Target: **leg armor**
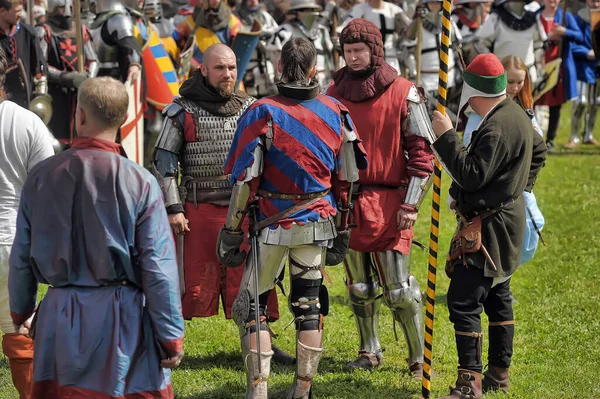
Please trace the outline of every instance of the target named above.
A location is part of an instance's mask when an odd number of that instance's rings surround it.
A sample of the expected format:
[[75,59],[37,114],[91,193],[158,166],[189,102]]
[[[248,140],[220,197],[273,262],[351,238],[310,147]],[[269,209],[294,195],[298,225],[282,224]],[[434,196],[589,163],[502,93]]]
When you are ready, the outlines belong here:
[[584,117],[586,109],[588,105],[589,99],[588,92],[589,94],[590,85],[586,83],[578,81],[578,86],[580,94],[578,99],[574,102],[572,112],[572,122],[570,142],[571,141],[579,145],[582,125],[582,117]]
[[359,350],[359,354],[370,355],[375,355],[379,364],[383,357],[381,347],[378,336],[378,327],[379,315],[378,311],[379,303],[376,299],[379,287],[374,269],[371,263],[370,254],[366,253],[350,250],[344,262],[347,275],[348,292],[352,310],[356,319],[360,342]]
[[599,85],[596,83],[589,86],[589,94],[588,103],[589,101],[588,111],[585,117],[585,126],[584,143],[590,142],[593,138],[593,133],[595,126],[597,114],[598,106],[599,106],[598,101],[599,100],[598,95],[600,94],[598,89]]
[[[240,333],[244,363],[246,367],[248,384],[245,399],[267,399],[267,380],[270,368],[270,361],[273,354],[270,341],[271,332],[266,324],[266,305],[270,289],[273,288],[285,262],[285,257],[289,251],[287,247],[274,245],[267,245],[259,243],[259,258],[258,273],[259,277],[258,292],[258,310],[260,318],[261,346],[261,353],[259,357],[257,350],[251,348],[255,344],[257,328],[255,319],[256,305],[256,289],[253,283],[256,269],[252,262],[248,260],[240,286],[240,290],[232,308],[233,317],[238,325]],[[258,362],[261,362],[261,373],[258,373]],[[247,259],[254,259],[250,255]]]
[[380,282],[384,289],[384,300],[387,306],[392,310],[395,321],[400,322],[409,350],[408,362],[410,366],[423,362],[423,329],[421,295],[420,287],[415,277],[409,274],[410,268],[410,257],[397,251],[386,251],[371,254],[379,274]]
[[298,247],[291,248],[289,257],[290,267],[291,289],[289,300],[290,309],[294,315],[297,333],[296,357],[297,357],[296,371],[293,385],[287,392],[286,397],[292,399],[300,398],[307,399],[311,397],[312,380],[317,371],[318,365],[323,352],[321,345],[314,347],[300,341],[301,333],[312,332],[321,332],[323,328],[323,318],[328,312],[328,297],[326,289],[322,284],[323,278],[320,269],[324,263],[325,257],[325,248],[312,245],[305,245]]

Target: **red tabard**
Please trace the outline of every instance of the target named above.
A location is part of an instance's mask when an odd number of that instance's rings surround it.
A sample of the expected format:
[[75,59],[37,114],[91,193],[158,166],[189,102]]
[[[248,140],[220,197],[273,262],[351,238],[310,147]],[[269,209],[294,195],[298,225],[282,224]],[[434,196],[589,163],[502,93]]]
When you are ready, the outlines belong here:
[[405,254],[409,254],[413,229],[399,231],[397,228],[396,215],[404,201],[406,190],[393,188],[407,185],[409,177],[407,173],[404,143],[400,122],[407,116],[407,96],[413,84],[405,79],[397,78],[383,94],[363,102],[355,103],[346,100],[340,96],[332,83],[326,93],[337,99],[347,107],[368,155],[368,168],[360,172],[359,185],[385,185],[391,188],[364,189],[354,203],[354,215],[357,227],[353,228],[351,233],[350,248],[362,252],[373,252],[389,250],[397,250]]
[[[188,320],[194,317],[206,317],[217,315],[219,310],[219,299],[221,299],[224,309],[226,318],[231,318],[231,308],[239,289],[245,265],[235,268],[229,268],[220,264],[216,256],[217,239],[220,228],[224,225],[228,208],[211,204],[198,204],[197,208],[191,202],[186,202],[185,207],[186,217],[189,221],[190,231],[185,234],[184,243],[184,258],[185,294],[182,300],[183,317]],[[267,306],[267,315],[269,320],[273,321],[279,318],[277,295],[273,288]],[[248,243],[244,242],[242,249],[248,251]],[[248,231],[248,226],[245,222],[244,231]]]

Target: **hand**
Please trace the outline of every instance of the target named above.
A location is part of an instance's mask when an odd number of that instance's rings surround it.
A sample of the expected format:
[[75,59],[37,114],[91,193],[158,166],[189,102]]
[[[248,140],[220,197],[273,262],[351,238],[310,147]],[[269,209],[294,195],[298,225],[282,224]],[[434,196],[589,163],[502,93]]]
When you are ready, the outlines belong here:
[[555,25],[550,33],[560,37],[564,37],[566,34],[566,28],[563,26],[559,25]]
[[14,324],[15,332],[15,334],[28,336],[31,327],[31,323],[35,314],[34,312],[23,324],[19,325]]
[[175,234],[184,234],[190,231],[188,225],[189,221],[185,217],[184,213],[177,213],[168,215],[169,223],[172,229]]
[[405,230],[409,229],[413,227],[417,219],[418,212],[416,209],[410,210],[407,208],[400,208],[397,214],[397,226],[398,230]]
[[590,49],[587,55],[587,59],[589,60],[593,60],[591,61],[595,60],[596,56],[595,58],[595,53],[593,49],[591,51]]
[[433,112],[432,127],[435,133],[438,138],[448,131],[454,127],[450,118],[447,114],[443,114],[436,110]]
[[332,248],[328,248],[326,251],[326,258],[325,265],[330,266],[334,266],[340,264],[345,258],[348,252],[349,247],[350,231],[346,230],[347,231],[339,231],[337,236],[334,238]]
[[423,5],[417,5],[415,9],[415,11],[414,18],[425,18],[427,15],[429,11],[429,10],[426,4],[421,4]]
[[229,267],[237,267],[241,266],[246,258],[247,253],[245,250],[240,252],[240,248],[244,240],[244,233],[241,231],[236,231],[223,227],[222,227],[219,233],[216,252],[217,252],[217,257],[220,263]]
[[182,351],[181,353],[175,356],[165,359],[161,360],[161,367],[171,369],[179,366],[183,357],[184,357],[184,353]]
[[136,64],[132,65],[128,68],[128,75],[126,81],[132,81],[136,79],[141,72],[141,69],[139,65],[134,65]]

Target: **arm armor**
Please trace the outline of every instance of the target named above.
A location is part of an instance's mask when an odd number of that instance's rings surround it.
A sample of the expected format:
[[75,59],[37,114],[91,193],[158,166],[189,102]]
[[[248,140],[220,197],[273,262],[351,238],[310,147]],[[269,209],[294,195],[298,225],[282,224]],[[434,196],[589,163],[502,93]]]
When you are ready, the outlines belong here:
[[428,113],[426,102],[423,96],[415,86],[413,86],[410,91],[407,98],[408,108],[407,122],[405,132],[405,136],[414,136],[414,135],[425,138],[430,145],[436,140],[436,137],[432,127]]
[[164,120],[163,125],[155,146],[156,149],[162,149],[173,153],[179,155],[182,148],[185,142],[183,128],[183,118],[184,114],[180,112],[183,111],[183,107],[179,103],[173,102],[167,106],[163,111]]
[[418,210],[423,201],[425,196],[429,190],[432,184],[433,180],[430,176],[424,177],[414,176],[410,178],[404,202],[404,205],[410,206],[416,210]]
[[364,159],[364,154],[358,146],[360,142],[357,135],[354,131],[350,120],[348,114],[342,113],[343,129],[343,140],[338,158],[337,167],[337,178],[339,181],[339,190],[335,190],[337,195],[337,205],[338,213],[336,219],[336,226],[339,231],[344,231],[348,228],[350,212],[352,208],[352,196],[353,183],[359,180],[359,169],[366,169],[366,162]]
[[[38,26],[34,29],[39,40],[41,52],[47,63],[48,58],[49,46],[48,42],[46,39],[46,29],[42,26]],[[48,81],[54,83],[58,83],[60,76],[63,72],[52,66],[48,64],[47,75]]]
[[405,12],[400,12],[395,15],[395,32],[401,37],[399,38],[404,38],[407,34],[408,31],[411,24],[411,19],[407,16]]
[[87,67],[88,77],[92,78],[97,76],[99,68],[98,58],[92,41],[90,37],[87,42],[84,46],[84,58],[88,64]]
[[124,79],[127,75],[127,71],[131,65],[137,65],[141,67],[142,63],[141,58],[141,48],[140,44],[134,36],[133,29],[133,23],[129,15],[117,14],[109,19],[106,23],[106,32],[109,36],[111,40],[105,42],[114,42],[118,47],[118,61],[121,74]]
[[[234,231],[240,230],[247,211],[248,204],[251,197],[251,191],[250,184],[251,180],[261,176],[263,171],[264,153],[264,144],[260,144],[256,146],[253,153],[254,157],[254,161],[252,165],[248,167],[243,181],[238,181],[234,184],[225,223],[225,228]],[[272,135],[272,129],[270,125],[267,136]]]

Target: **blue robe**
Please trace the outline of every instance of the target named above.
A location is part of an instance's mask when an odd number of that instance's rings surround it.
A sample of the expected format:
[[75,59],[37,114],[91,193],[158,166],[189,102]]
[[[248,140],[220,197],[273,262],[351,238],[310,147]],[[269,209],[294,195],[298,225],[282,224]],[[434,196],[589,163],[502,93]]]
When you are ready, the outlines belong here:
[[[173,241],[160,188],[155,178],[147,171],[133,162],[115,153],[119,146],[107,141],[76,138],[73,143],[73,148],[38,164],[31,172],[24,186],[17,221],[17,231],[10,261],[9,286],[11,314],[16,325],[22,323],[35,309],[38,283],[51,285],[39,308],[35,334],[33,398],[85,397],[89,398],[136,397],[173,398],[169,371],[160,367],[161,358],[182,352],[184,330]],[[112,285],[124,281],[127,285]]]

